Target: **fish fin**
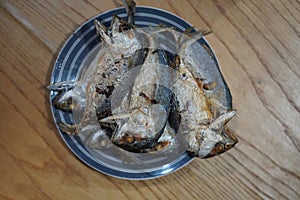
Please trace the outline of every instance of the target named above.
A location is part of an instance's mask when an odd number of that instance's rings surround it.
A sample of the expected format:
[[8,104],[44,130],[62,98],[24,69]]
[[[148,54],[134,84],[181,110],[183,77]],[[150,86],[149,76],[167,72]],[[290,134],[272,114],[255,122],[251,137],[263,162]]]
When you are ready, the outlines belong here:
[[191,32],[195,29],[192,28],[190,28],[186,30],[179,39],[178,51],[180,55],[183,54],[184,50],[189,46],[198,41],[198,40],[211,33],[211,31],[207,30],[200,30],[202,31],[196,30],[195,32]]
[[78,135],[77,129],[76,125],[68,124],[63,122],[59,122],[57,123],[60,130],[61,131],[68,134],[69,135]]
[[123,0],[123,3],[127,13],[128,17],[128,23],[130,24],[134,24],[134,17],[136,10],[136,5],[135,1],[131,0]]
[[60,82],[52,84],[48,86],[47,85],[48,90],[55,91],[65,91],[71,89],[75,86],[76,82],[74,81],[62,81],[64,82]]
[[114,35],[119,32],[119,30],[121,18],[116,15],[114,16],[113,17],[111,23],[111,34]]
[[117,121],[124,120],[130,117],[130,113],[120,113],[122,114],[117,114],[109,116],[105,118],[99,120],[100,123],[116,123]]
[[212,121],[210,125],[209,125],[211,129],[217,129],[217,130],[221,128],[221,127],[225,125],[235,116],[236,112],[236,110],[232,110],[232,111],[227,112],[220,115],[219,117]]
[[104,41],[109,42],[110,40],[110,38],[108,34],[108,30],[106,26],[105,26],[98,20],[94,20],[94,22],[96,29],[97,33],[102,41]]

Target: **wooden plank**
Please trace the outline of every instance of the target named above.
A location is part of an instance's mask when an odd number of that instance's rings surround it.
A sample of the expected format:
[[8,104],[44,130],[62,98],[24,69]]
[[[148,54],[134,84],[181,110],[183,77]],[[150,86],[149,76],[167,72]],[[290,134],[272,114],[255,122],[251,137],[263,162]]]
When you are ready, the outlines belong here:
[[74,4],[69,1],[38,1],[32,0],[28,1],[17,0],[13,1],[3,1],[2,6],[8,11],[29,30],[35,34],[41,40],[54,52],[61,46],[78,26],[89,18],[97,14],[100,10],[94,8],[90,5],[85,6],[85,9],[82,9],[82,3],[79,1],[74,1]]
[[97,173],[83,164],[75,158],[58,136],[49,111],[47,93],[44,88],[49,82],[52,67],[58,51],[70,34],[81,24],[89,18],[104,11],[121,5],[121,0],[87,0],[83,1],[75,0],[51,0],[40,1],[2,0],[0,11],[0,83],[1,87],[0,100],[0,157],[3,161],[0,165],[3,174],[0,183],[0,197],[5,198],[25,199],[34,198],[43,199],[80,198],[97,199],[101,198],[146,199],[300,199],[300,175],[300,158],[299,154],[300,144],[299,128],[300,120],[299,108],[300,104],[300,69],[298,64],[300,60],[299,23],[299,2],[291,0],[289,4],[282,1],[269,2],[256,0],[246,1],[204,1],[194,0],[182,1],[178,0],[154,1],[137,0],[137,4],[158,7],[175,13],[199,28],[214,30],[207,38],[214,50],[221,64],[222,71],[232,92],[234,107],[238,109],[238,116],[230,123],[230,127],[237,131],[240,141],[236,148],[221,156],[206,160],[195,160],[184,168],[168,176],[148,181],[132,181],[120,180]]
[[[28,186],[34,183],[35,189],[44,191],[51,198],[58,199],[61,194],[69,193],[65,197],[96,198],[103,190],[99,189],[98,183],[106,185],[107,187],[116,188],[113,182],[104,179],[99,181],[99,178],[105,177],[100,175],[84,165],[71,154],[58,136],[51,119],[48,106],[48,99],[43,87],[45,83],[41,79],[47,79],[46,74],[40,76],[41,68],[48,69],[52,55],[46,47],[33,35],[29,33],[10,15],[1,8],[1,27],[6,27],[5,30],[1,28],[1,61],[0,75],[1,85],[1,146],[11,159],[17,163],[17,169],[23,171],[31,181],[27,181]],[[16,182],[9,183],[1,181],[1,188],[9,188],[6,190],[1,190],[1,195],[5,197],[11,195],[9,191],[15,187]],[[37,65],[35,57],[38,52],[42,52],[44,61],[48,65]],[[113,195],[121,197],[126,195],[119,191],[102,196],[109,198]],[[19,194],[29,199],[30,190],[29,189],[24,191],[19,191]],[[87,185],[88,177],[94,174],[96,180]],[[12,174],[8,173],[2,175],[3,181]],[[30,81],[30,77],[38,77],[38,81]],[[14,35],[23,36],[18,40],[14,40]],[[29,69],[34,66],[38,69],[30,71],[21,69]],[[5,162],[1,164],[8,167]],[[94,193],[88,191],[93,189]],[[32,47],[32,51],[27,50]],[[5,34],[6,31],[11,34]],[[79,171],[83,170],[83,174]]]

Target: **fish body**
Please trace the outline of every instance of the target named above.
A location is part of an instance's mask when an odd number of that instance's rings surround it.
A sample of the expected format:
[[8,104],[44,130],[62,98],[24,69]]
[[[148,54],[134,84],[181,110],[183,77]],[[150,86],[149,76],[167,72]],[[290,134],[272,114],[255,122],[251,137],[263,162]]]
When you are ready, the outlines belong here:
[[[108,29],[96,19],[95,22],[96,30],[102,41],[102,46],[92,62],[82,73],[78,81],[71,82],[67,81],[53,84],[48,87],[51,90],[55,91],[59,90],[61,92],[54,99],[53,104],[59,109],[67,111],[71,111],[77,115],[75,121],[77,125],[76,134],[82,130],[86,130],[85,127],[92,123],[96,125],[100,119],[110,114],[111,110],[110,104],[112,91],[117,87],[123,74],[135,66],[142,64],[147,53],[147,49],[140,49],[145,41],[137,40],[139,34],[144,34],[134,30],[134,26],[130,23],[128,23],[117,16],[114,16],[112,22],[111,27]],[[64,127],[69,127],[71,126],[64,125]],[[71,129],[68,133],[72,133]]]
[[[126,84],[128,90],[126,95],[118,108],[115,109],[115,114],[107,118],[99,121],[103,123],[117,123],[118,127],[112,137],[113,142],[129,151],[140,152],[148,152],[156,146],[161,135],[165,132],[170,108],[170,104],[172,99],[172,92],[171,88],[173,79],[172,74],[174,74],[169,68],[167,58],[163,50],[156,50],[149,53],[143,65],[138,68],[138,73],[134,75],[135,79],[130,83]],[[169,144],[167,141],[163,142],[161,138],[159,145]],[[119,89],[124,91],[124,87],[116,90],[116,94],[120,94]],[[172,132],[168,126],[168,133]]]
[[[182,118],[181,132],[184,134],[188,145],[187,151],[193,155],[202,158],[211,157],[222,153],[233,147],[237,143],[237,139],[232,132],[225,126],[228,122],[235,114],[236,112],[231,109],[231,105],[227,102],[230,94],[227,90],[225,83],[217,67],[213,62],[213,60],[206,60],[210,57],[202,49],[201,45],[191,38],[190,44],[180,51],[174,62],[178,71],[178,78],[174,85],[174,92],[178,102],[178,108]],[[202,57],[199,52],[201,52],[207,56]],[[201,38],[202,33],[199,33]]]

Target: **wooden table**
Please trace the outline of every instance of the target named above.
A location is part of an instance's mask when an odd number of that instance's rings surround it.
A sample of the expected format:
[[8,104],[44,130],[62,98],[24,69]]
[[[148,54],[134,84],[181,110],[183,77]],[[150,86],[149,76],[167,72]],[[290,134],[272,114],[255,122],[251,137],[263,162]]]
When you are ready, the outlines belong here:
[[121,0],[0,0],[0,87],[0,160],[0,199],[263,199],[300,199],[300,38],[300,3],[296,0],[248,0],[186,0],[156,0],[152,1],[136,0],[138,5],[144,5],[156,7],[175,13],[197,27],[214,31],[207,39],[213,48],[221,64],[222,72],[232,92],[234,106],[238,111],[238,116],[230,122],[230,127],[236,131],[240,141],[236,147],[223,155],[205,160],[195,159],[189,165],[174,173],[158,179],[143,181],[130,181],[113,178],[97,172],[80,162],[68,149],[58,134],[50,112],[48,92],[45,88],[49,83],[52,67],[59,51],[66,40],[78,26],[93,16],[110,9],[121,6]]

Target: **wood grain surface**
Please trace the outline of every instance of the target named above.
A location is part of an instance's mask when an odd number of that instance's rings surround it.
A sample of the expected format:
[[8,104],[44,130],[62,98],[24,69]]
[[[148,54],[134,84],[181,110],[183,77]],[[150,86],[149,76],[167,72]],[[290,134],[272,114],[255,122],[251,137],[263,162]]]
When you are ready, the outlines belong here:
[[240,141],[236,147],[221,156],[205,160],[195,159],[189,165],[174,173],[158,179],[143,181],[130,181],[113,178],[94,171],[77,159],[62,141],[54,125],[50,110],[48,93],[45,89],[49,82],[53,65],[60,48],[76,28],[88,19],[102,12],[123,5],[121,0],[0,0],[0,145],[0,199],[300,199],[300,50],[300,4],[298,0],[162,0],[136,0],[137,4],[156,7],[175,13],[199,28],[213,30],[212,34],[207,37],[219,60],[222,72],[232,92],[234,106],[238,111],[238,115],[230,122],[230,127],[237,132]]

